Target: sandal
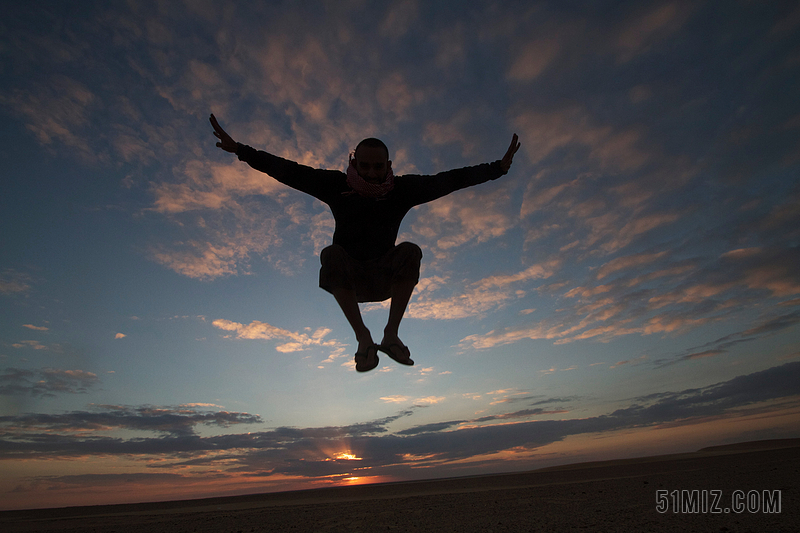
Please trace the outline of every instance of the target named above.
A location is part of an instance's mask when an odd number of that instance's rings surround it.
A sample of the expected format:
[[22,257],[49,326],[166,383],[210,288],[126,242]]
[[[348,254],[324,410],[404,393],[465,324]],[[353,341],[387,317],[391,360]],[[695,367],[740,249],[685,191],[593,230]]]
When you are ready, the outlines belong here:
[[414,365],[414,361],[410,357],[410,351],[407,347],[397,343],[390,343],[392,344],[378,346],[379,350],[385,353],[395,361],[401,364],[410,366]]
[[379,347],[375,343],[367,348],[364,352],[357,352],[355,355],[356,371],[361,372],[367,372],[377,367],[379,360],[377,354]]

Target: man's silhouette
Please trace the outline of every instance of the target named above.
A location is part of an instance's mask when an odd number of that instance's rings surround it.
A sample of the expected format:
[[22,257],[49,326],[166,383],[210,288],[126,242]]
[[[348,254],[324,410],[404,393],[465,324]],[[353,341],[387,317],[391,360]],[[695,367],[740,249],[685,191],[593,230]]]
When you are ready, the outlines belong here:
[[[334,296],[355,333],[358,345],[355,357],[357,371],[364,372],[377,367],[379,349],[401,364],[413,365],[409,350],[398,337],[398,328],[418,279],[422,253],[418,245],[408,242],[394,245],[402,219],[412,207],[437,199],[456,190],[498,178],[507,173],[519,146],[517,134],[513,135],[511,145],[502,159],[495,162],[443,172],[432,176],[413,175],[393,176],[388,149],[382,141],[372,138],[361,141],[352,154],[347,172],[310,168],[236,142],[222,129],[212,113],[210,120],[220,148],[235,155],[255,169],[266,173],[282,183],[313,196],[329,206],[335,219],[333,244],[322,250],[319,285]],[[391,298],[389,317],[381,343],[376,345],[362,319],[358,303],[382,301]]]

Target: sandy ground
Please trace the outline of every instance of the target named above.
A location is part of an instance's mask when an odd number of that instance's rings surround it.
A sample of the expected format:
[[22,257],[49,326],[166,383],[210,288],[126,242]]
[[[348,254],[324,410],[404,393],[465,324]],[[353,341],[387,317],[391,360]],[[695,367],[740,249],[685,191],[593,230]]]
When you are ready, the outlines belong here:
[[[800,439],[751,443],[705,449],[695,453],[608,462],[578,464],[523,473],[418,482],[348,487],[193,501],[4,512],[0,514],[0,532],[58,531],[63,532],[261,532],[408,531],[412,532],[599,531],[662,532],[671,531],[718,532],[800,532]],[[696,512],[672,512],[683,496],[691,498],[693,489],[699,497]],[[667,491],[664,501],[668,508],[663,514],[656,510],[658,490]],[[712,512],[714,493],[719,490],[719,513]],[[750,502],[736,500],[737,491],[752,495]],[[742,512],[733,512],[733,503],[742,503]],[[767,491],[771,501],[763,502],[763,491]],[[703,510],[703,491],[709,496]],[[776,507],[778,493],[780,498],[780,513]]]

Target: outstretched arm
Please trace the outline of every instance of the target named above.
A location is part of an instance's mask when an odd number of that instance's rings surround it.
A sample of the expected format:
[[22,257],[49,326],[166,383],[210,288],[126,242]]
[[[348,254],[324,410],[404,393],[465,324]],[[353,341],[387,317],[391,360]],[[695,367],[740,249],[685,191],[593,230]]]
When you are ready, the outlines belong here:
[[402,176],[405,187],[409,191],[409,196],[413,205],[419,205],[439,198],[457,190],[476,185],[500,178],[507,173],[513,161],[513,157],[520,147],[518,136],[514,133],[510,146],[502,159],[489,163],[442,172],[431,176],[409,175]]
[[518,141],[518,137],[516,133],[514,133],[512,139],[510,146],[508,150],[502,159],[500,164],[502,169],[504,173],[508,171],[512,163],[514,154],[517,152],[521,145]]
[[325,202],[330,196],[342,194],[340,188],[344,185],[345,176],[342,172],[314,169],[274,155],[264,151],[259,151],[251,147],[234,141],[220,126],[215,116],[211,113],[210,121],[214,129],[214,136],[220,140],[215,145],[227,152],[236,154],[240,161],[244,161],[254,169],[265,173],[282,183],[300,191],[305,192]]
[[220,126],[213,113],[210,116],[210,121],[215,131],[212,133],[221,141],[216,143],[216,146],[230,153],[236,153],[237,149],[237,144]]

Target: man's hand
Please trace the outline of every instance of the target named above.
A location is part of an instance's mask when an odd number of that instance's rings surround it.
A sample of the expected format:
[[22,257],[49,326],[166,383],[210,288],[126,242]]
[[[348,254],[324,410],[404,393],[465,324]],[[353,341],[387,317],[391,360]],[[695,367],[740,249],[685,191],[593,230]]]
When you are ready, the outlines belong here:
[[237,152],[237,143],[221,128],[213,114],[210,114],[210,121],[214,129],[214,135],[221,141],[216,143],[216,146],[228,152],[233,153]]
[[517,134],[513,134],[512,140],[510,146],[508,150],[504,156],[501,161],[501,167],[504,172],[508,172],[513,160],[514,155],[521,146],[518,140]]

